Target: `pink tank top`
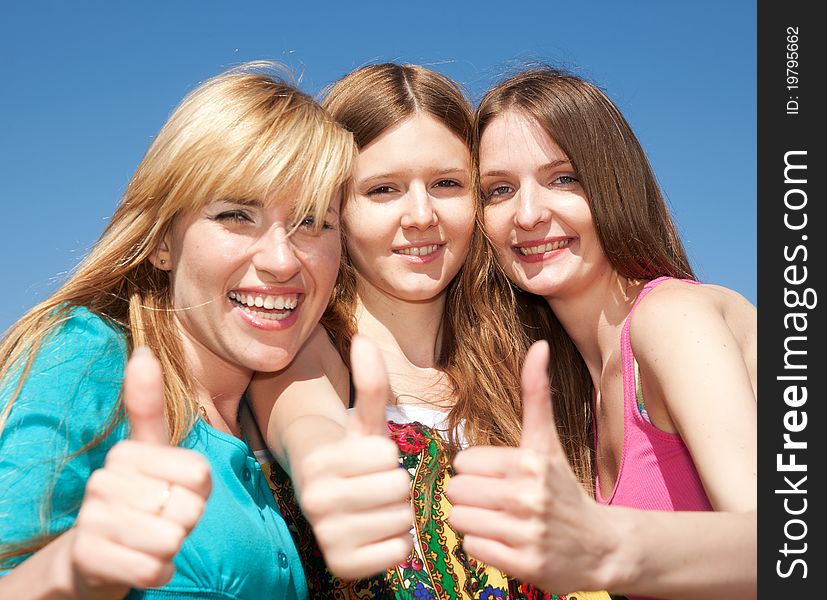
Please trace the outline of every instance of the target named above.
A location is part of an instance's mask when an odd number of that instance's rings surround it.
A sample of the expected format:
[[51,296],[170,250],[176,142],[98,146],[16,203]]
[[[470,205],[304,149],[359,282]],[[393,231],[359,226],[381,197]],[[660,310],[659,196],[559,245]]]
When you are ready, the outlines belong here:
[[[630,323],[636,307],[655,286],[672,278],[660,277],[647,283],[641,291],[624,323],[621,335],[621,355],[623,375],[624,413],[624,443],[621,460],[614,488],[606,498],[602,497],[599,478],[596,474],[596,499],[603,504],[624,506],[642,509],[669,511],[711,511],[711,506],[689,452],[679,435],[658,429],[643,417],[637,407],[634,357],[630,341]],[[597,447],[597,431],[595,427],[595,447]],[[698,283],[691,280],[683,280],[692,283]]]

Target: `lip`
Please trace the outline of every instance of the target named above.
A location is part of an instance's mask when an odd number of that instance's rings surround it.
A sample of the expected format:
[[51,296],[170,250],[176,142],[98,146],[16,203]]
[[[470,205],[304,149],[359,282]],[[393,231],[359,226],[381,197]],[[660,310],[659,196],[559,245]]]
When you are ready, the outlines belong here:
[[[446,243],[435,241],[433,242],[424,242],[413,244],[409,244],[392,248],[393,255],[400,258],[406,262],[413,264],[424,264],[432,262],[440,258],[444,255]],[[402,254],[398,251],[413,248],[420,248],[428,246],[439,246],[435,251],[427,255],[423,256],[407,254]]]
[[276,287],[263,286],[255,287],[236,288],[230,291],[239,293],[268,296],[292,295],[297,296],[297,304],[286,318],[278,320],[261,317],[256,313],[275,313],[284,312],[284,310],[266,309],[262,307],[249,307],[250,311],[246,308],[230,299],[228,295],[226,297],[234,312],[247,324],[257,329],[265,331],[278,331],[287,329],[296,323],[305,298],[304,289],[293,287]]
[[[513,245],[511,250],[514,254],[521,262],[530,263],[542,262],[550,259],[560,254],[565,250],[569,250],[576,242],[577,238],[568,236],[556,236],[541,239],[524,241]],[[531,254],[525,255],[520,252],[520,248],[526,248],[555,243],[563,242],[568,241],[567,245],[555,249],[535,254]]]

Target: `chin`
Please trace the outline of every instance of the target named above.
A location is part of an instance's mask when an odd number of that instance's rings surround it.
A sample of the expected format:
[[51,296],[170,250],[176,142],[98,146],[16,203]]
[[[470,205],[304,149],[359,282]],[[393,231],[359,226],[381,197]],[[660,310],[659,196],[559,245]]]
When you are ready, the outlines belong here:
[[276,372],[284,369],[290,364],[297,354],[297,349],[279,348],[269,348],[256,353],[248,358],[247,367],[255,371],[264,372]]
[[409,302],[427,302],[433,300],[446,290],[447,286],[441,288],[424,290],[420,289],[418,290],[411,290],[402,296],[402,299]]

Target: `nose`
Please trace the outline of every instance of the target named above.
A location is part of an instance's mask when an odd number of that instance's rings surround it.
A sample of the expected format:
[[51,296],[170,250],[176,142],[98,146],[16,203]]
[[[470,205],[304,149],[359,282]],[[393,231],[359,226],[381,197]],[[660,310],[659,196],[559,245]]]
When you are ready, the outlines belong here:
[[522,185],[520,188],[517,208],[515,216],[515,222],[518,227],[527,231],[535,228],[538,224],[546,222],[551,220],[551,210],[543,202],[541,190],[537,189],[537,185]]
[[270,231],[256,243],[252,259],[253,265],[257,271],[267,273],[277,282],[281,283],[289,281],[300,271],[302,266],[299,260],[291,237],[284,228],[280,228],[275,231]]
[[432,198],[424,184],[411,186],[408,193],[407,204],[405,212],[402,217],[401,225],[405,228],[414,228],[422,230],[430,228],[438,223],[438,217],[436,213]]

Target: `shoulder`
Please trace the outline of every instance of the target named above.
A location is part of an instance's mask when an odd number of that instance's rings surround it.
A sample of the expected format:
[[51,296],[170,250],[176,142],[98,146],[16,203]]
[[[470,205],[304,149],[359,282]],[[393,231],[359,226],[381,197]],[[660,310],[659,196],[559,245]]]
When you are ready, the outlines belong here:
[[650,338],[655,341],[667,333],[678,333],[682,331],[702,329],[707,325],[726,324],[731,322],[748,321],[755,318],[756,309],[745,297],[731,289],[722,286],[710,284],[699,284],[678,280],[670,280],[662,283],[650,291],[639,303],[632,318],[631,331],[633,340],[642,337]]
[[745,365],[752,369],[757,331],[757,317],[755,307],[741,295],[730,289],[720,286],[672,280],[659,285],[640,301],[630,321],[630,341],[636,357],[646,370],[664,375],[686,367],[698,374],[726,364],[739,369]]
[[[127,356],[126,339],[121,329],[85,308],[72,308],[46,337],[37,351],[23,382],[12,414],[29,411],[42,412],[66,412],[70,407],[75,423],[87,415],[98,414],[102,411],[109,413],[115,408],[120,391]],[[22,364],[9,376],[2,389],[3,401],[16,388],[22,373]]]
[[104,363],[100,366],[124,364],[127,357],[126,338],[121,328],[84,307],[75,307],[68,314],[54,329],[45,340],[37,355],[36,360],[43,368],[55,368],[68,363],[75,365],[83,363],[91,365]]

